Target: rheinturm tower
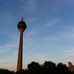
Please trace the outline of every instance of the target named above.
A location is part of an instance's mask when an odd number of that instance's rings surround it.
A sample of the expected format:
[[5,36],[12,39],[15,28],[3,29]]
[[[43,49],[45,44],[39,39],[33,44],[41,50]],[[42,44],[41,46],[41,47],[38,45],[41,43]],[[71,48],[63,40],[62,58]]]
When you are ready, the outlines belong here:
[[18,50],[18,54],[17,67],[17,71],[18,71],[22,70],[22,66],[23,56],[23,32],[24,32],[26,28],[26,24],[23,20],[23,19],[22,17],[21,21],[19,21],[17,26],[20,33],[19,48]]

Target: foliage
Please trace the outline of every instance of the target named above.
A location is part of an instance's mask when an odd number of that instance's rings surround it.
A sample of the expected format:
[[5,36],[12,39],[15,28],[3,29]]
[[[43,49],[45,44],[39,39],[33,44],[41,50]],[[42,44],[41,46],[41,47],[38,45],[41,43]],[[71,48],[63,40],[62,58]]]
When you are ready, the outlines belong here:
[[46,62],[42,65],[40,65],[40,64],[36,62],[32,62],[29,64],[28,65],[28,69],[19,71],[17,72],[13,72],[12,70],[12,72],[6,69],[0,69],[0,74],[74,74],[74,72],[70,71],[69,70],[69,69],[65,64],[59,63],[56,65],[55,63],[48,61],[44,61]]

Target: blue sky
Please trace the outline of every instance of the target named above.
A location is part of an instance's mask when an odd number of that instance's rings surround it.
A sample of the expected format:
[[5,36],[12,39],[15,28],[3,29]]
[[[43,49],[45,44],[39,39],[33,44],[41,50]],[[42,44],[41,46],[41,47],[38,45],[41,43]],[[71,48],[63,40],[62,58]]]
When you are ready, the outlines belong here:
[[23,17],[25,22],[26,22],[27,26],[26,32],[25,30],[23,37],[24,35],[23,48],[23,68],[26,68],[28,63],[32,62],[30,61],[35,61],[40,63],[40,64],[44,63],[45,60],[53,61],[53,62],[57,63],[61,62],[67,64],[68,61],[72,61],[70,62],[74,63],[74,0],[0,0],[0,68],[6,68],[10,70],[16,70],[17,56],[19,44],[19,32],[17,28],[17,26],[18,22],[22,19],[20,18]]

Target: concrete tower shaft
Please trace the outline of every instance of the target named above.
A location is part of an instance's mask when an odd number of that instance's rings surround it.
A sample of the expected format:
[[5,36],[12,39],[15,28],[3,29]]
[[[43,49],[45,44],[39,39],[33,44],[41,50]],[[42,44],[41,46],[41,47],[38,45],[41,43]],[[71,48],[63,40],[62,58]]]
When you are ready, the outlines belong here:
[[22,59],[23,55],[23,33],[26,28],[26,24],[23,20],[23,17],[22,19],[18,24],[17,26],[20,32],[20,38],[19,45],[18,54],[17,67],[17,71],[23,70],[22,69],[22,63],[23,57]]

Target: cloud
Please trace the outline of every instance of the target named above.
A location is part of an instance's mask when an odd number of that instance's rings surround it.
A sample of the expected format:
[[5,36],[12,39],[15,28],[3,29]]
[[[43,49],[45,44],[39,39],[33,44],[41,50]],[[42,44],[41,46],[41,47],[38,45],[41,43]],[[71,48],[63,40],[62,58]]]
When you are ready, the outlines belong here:
[[70,48],[72,49],[67,49],[64,54],[65,54],[65,56],[70,58],[73,57],[74,57],[74,48]]
[[[26,16],[30,16],[36,14],[37,13],[37,5],[35,0],[26,0],[26,1],[23,0],[23,1],[20,1],[18,3],[19,6],[18,6],[18,11],[21,11],[16,13],[18,13],[18,15],[21,15],[24,16],[25,15],[25,18]],[[26,13],[27,15],[25,15]],[[20,6],[20,7],[19,7]]]
[[[10,70],[11,69],[12,70],[16,69],[14,68],[16,63],[17,57],[17,53],[19,44],[18,41],[19,41],[17,37],[19,35],[17,35],[15,31],[15,33],[13,32],[4,31],[2,34],[4,34],[6,39],[6,40],[10,39],[10,41],[5,42],[4,40],[4,44],[1,44],[0,47],[0,60],[1,68],[6,68]],[[12,34],[11,35],[11,33],[12,33]],[[1,34],[0,33],[0,35],[1,35]],[[7,37],[8,38],[6,38],[6,37]]]
[[74,0],[65,0],[72,4],[74,4]]
[[[58,32],[59,36],[60,36],[64,39],[69,40],[74,40],[74,26],[70,24],[68,26],[66,25],[62,27],[63,31]],[[72,22],[72,24],[73,24],[73,23]]]
[[17,43],[13,42],[15,43],[12,42],[11,44],[9,41],[9,44],[6,44],[2,46],[0,46],[0,60],[1,68],[5,68],[11,70],[16,70],[15,67],[16,69],[15,65],[16,67],[17,59],[17,52],[18,50]]
[[[57,40],[61,38],[56,36],[51,36],[49,31],[52,31],[49,29],[53,29],[54,26],[54,29],[57,25],[57,23],[58,23],[62,20],[58,19],[53,20],[55,19],[51,20],[52,21],[49,20],[44,23],[42,22],[38,22],[40,23],[33,26],[33,24],[31,28],[30,26],[30,30],[28,27],[28,32],[27,30],[24,34],[24,42],[23,40],[24,44],[24,49],[26,46],[27,49],[32,48],[39,45],[45,45],[50,43],[53,42],[57,41]],[[47,33],[46,35],[44,34]],[[35,21],[35,20],[34,19],[34,21]],[[47,29],[48,29],[48,30],[47,31]],[[48,36],[48,34],[49,34],[49,35]],[[35,44],[36,44],[36,45],[35,46]]]
[[74,33],[70,32],[72,33],[68,33],[64,34],[64,38],[68,40],[74,40]]
[[[33,53],[35,54],[31,54],[28,56],[29,55],[25,55],[23,61],[24,59],[24,68],[27,68],[27,65],[32,62],[34,61],[40,63],[38,64],[43,64],[44,62],[49,60],[49,57],[46,55],[41,54],[37,54]],[[50,57],[50,59],[51,59],[51,58]]]
[[[0,52],[1,60],[1,64],[4,62],[8,63],[6,62],[10,63],[9,62],[14,64],[16,63],[14,63],[17,56],[17,52],[19,44],[19,33],[17,33],[16,28],[17,27],[15,27],[17,23],[13,21],[17,21],[17,17],[22,15],[25,16],[25,17],[27,21],[27,27],[28,25],[27,29],[24,34],[24,53],[25,53],[26,51],[26,55],[24,54],[25,55],[23,56],[27,56],[29,60],[26,60],[26,62],[28,62],[34,60],[38,61],[39,62],[44,62],[42,61],[47,60],[50,58],[48,57],[47,56],[48,54],[52,52],[47,53],[52,49],[54,49],[51,51],[55,52],[53,50],[57,51],[58,50],[57,47],[60,48],[58,47],[65,45],[63,46],[67,46],[65,44],[69,42],[69,41],[74,40],[74,30],[73,26],[70,27],[69,25],[65,24],[60,24],[64,21],[61,20],[61,18],[57,18],[53,17],[52,16],[53,15],[48,12],[52,11],[49,8],[50,7],[54,5],[55,6],[51,9],[53,10],[55,8],[54,12],[55,12],[59,11],[59,7],[57,7],[61,4],[63,7],[64,2],[60,1],[62,2],[59,1],[59,4],[56,0],[56,4],[52,2],[51,6],[45,5],[43,7],[43,3],[42,5],[38,5],[36,1],[37,0],[25,0],[27,1],[21,0],[23,1],[18,0],[19,4],[18,2],[17,5],[14,4],[11,6],[16,5],[10,9],[8,9],[10,10],[2,13],[4,14],[0,14],[0,22],[1,20],[0,25],[0,35],[3,34],[8,37],[7,39],[7,41],[9,37],[10,39],[10,41],[6,43],[5,44],[0,46]],[[65,50],[65,55],[68,56],[74,56],[73,53],[74,52],[73,49],[71,51],[67,50],[66,52]],[[45,14],[47,13],[47,14],[49,13],[51,16],[50,18],[49,16]],[[45,17],[40,18],[42,17],[39,15],[45,15]],[[67,42],[66,43],[63,41],[66,41],[67,39]],[[46,10],[45,8],[48,6],[48,7]],[[43,49],[47,49],[47,51],[45,50]],[[44,53],[42,54],[40,55],[40,53]],[[33,54],[32,56],[29,54]],[[15,9],[12,8],[16,7],[15,8]],[[65,25],[67,26],[65,27],[64,25]],[[55,55],[54,53],[53,57]],[[44,52],[39,52],[42,51]],[[16,13],[15,11],[16,9]],[[48,11],[49,9],[50,11]],[[69,45],[68,47],[70,47]],[[58,51],[57,53],[59,53]],[[39,55],[37,55],[38,53]],[[45,54],[46,56],[44,56]],[[12,57],[12,61],[11,59]],[[10,62],[9,60],[10,58]],[[57,16],[57,13],[56,14]]]
[[55,26],[60,22],[62,21],[60,19],[56,19],[54,20],[49,20],[46,24],[45,22],[44,27],[49,27],[50,28]]

